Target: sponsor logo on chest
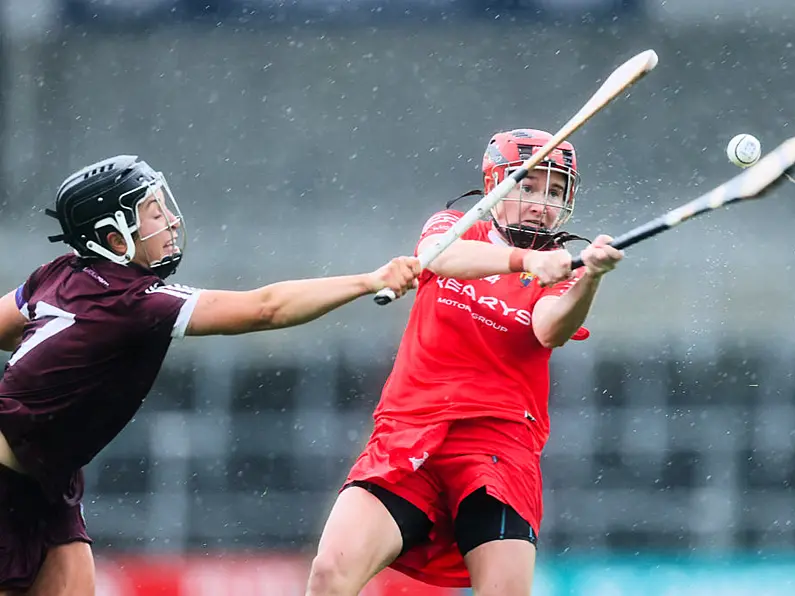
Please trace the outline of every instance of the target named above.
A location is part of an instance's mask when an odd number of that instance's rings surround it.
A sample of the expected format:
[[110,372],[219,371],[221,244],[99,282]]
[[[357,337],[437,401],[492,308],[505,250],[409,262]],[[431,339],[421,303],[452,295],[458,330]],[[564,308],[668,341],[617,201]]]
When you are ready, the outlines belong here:
[[[482,280],[462,281],[450,278],[437,278],[436,283],[439,288],[444,291],[442,296],[438,296],[437,303],[467,311],[472,314],[472,318],[483,323],[495,323],[492,319],[507,318],[525,326],[531,326],[532,322],[531,313],[526,309],[513,306],[509,303],[511,299],[506,292],[499,291],[502,286],[495,286],[500,276],[491,276]],[[492,293],[503,294],[499,297],[492,295]],[[508,331],[504,327],[500,331]],[[490,325],[497,328],[494,324]]]

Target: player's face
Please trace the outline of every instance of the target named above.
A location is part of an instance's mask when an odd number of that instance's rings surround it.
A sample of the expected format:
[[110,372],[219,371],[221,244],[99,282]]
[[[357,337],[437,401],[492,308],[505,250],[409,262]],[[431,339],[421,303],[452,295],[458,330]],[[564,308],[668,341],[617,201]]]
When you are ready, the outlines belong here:
[[138,239],[136,239],[136,252],[134,260],[145,266],[160,261],[165,257],[172,256],[180,252],[179,239],[180,218],[173,213],[168,207],[163,190],[159,188],[148,194],[139,204],[138,208],[139,220]]
[[564,174],[544,168],[538,168],[533,170],[507,195],[505,199],[495,207],[494,215],[500,225],[522,225],[531,227],[548,229],[552,228],[559,216],[565,202],[566,178]]

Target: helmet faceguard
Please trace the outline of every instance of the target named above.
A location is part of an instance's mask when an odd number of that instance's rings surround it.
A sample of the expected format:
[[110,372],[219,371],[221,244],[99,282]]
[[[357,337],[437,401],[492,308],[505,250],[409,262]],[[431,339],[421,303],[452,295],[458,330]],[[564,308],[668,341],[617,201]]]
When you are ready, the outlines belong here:
[[[524,184],[524,180],[505,197],[503,209],[509,208],[512,202],[516,221],[500,221],[496,206],[491,212],[494,225],[510,244],[522,248],[531,248],[537,250],[556,248],[555,238],[559,236],[561,228],[571,217],[580,180],[576,164],[576,157],[573,146],[567,142],[562,142],[527,176],[532,179],[532,184]],[[553,137],[548,132],[529,129],[519,129],[495,134],[488,144],[483,160],[484,192],[488,193],[548,142]],[[531,221],[521,219],[520,214],[526,211],[527,205],[534,205],[539,216]],[[563,175],[564,183],[562,189],[552,182],[552,171]],[[554,219],[550,220],[550,213],[554,213]]]
[[[185,244],[184,219],[177,203],[162,173],[154,171],[146,162],[138,161],[136,156],[117,156],[91,165],[70,176],[61,186],[57,194],[55,211],[46,209],[47,214],[57,219],[61,225],[62,234],[48,237],[53,242],[62,241],[70,245],[83,258],[103,258],[126,266],[136,257],[135,233],[137,233],[145,251],[147,241],[167,230],[172,238],[163,245],[169,247],[170,253],[162,257],[148,261],[147,266],[163,279],[175,271],[182,257]],[[147,232],[146,237],[140,234],[142,208],[155,210],[154,220],[163,220],[163,227]],[[113,231],[118,232],[125,241],[126,251],[121,255],[110,248],[107,237]],[[182,227],[182,234],[176,231]]]

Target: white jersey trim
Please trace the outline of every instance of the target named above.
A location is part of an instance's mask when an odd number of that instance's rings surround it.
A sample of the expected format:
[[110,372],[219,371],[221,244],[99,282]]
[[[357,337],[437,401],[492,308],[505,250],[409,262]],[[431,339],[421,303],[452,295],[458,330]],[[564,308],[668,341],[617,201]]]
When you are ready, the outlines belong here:
[[[191,289],[193,291],[189,294],[176,294],[173,292],[167,291],[163,292],[185,298],[185,302],[180,310],[171,333],[171,338],[184,338],[189,323],[201,292],[201,290]],[[157,291],[162,291],[166,288],[162,288]]]
[[179,284],[160,285],[154,284],[144,291],[148,294],[159,293],[166,294],[181,299],[185,301],[179,312],[171,333],[171,338],[180,338],[184,337],[191,317],[197,303],[201,290],[196,288]]

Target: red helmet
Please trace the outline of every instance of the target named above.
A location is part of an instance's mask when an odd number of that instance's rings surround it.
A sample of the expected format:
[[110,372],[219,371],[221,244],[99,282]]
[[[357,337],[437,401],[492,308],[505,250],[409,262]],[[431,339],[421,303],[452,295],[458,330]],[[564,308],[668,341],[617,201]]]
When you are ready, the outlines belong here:
[[[548,173],[554,171],[564,175],[566,182],[562,200],[555,201],[554,208],[559,210],[554,223],[548,227],[533,226],[521,222],[511,223],[501,223],[496,219],[494,209],[492,215],[495,224],[512,245],[521,247],[540,249],[548,247],[562,227],[571,216],[579,183],[575,150],[571,143],[563,141],[535,168]],[[545,131],[530,129],[516,129],[510,131],[497,133],[490,140],[483,157],[482,168],[484,179],[484,193],[488,193],[508,175],[548,142],[553,136]],[[544,209],[553,204],[547,195],[543,203],[526,199],[524,201],[540,204]],[[506,198],[505,200],[523,201],[521,195],[517,198]]]

